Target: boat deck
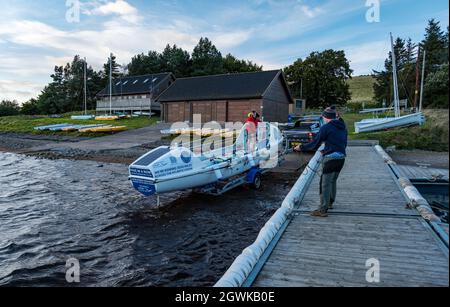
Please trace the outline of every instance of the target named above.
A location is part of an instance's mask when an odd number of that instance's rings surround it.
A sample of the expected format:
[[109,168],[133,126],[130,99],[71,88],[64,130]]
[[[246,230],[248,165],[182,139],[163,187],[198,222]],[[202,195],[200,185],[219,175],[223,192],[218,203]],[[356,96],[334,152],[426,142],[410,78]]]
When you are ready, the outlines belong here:
[[[258,269],[253,271],[245,284],[260,287],[327,286],[449,286],[449,269],[448,248],[425,220],[415,210],[406,208],[407,201],[389,167],[373,147],[350,147],[347,161],[338,183],[338,197],[335,206],[329,217],[324,219],[311,217],[308,213],[317,208],[319,201],[319,174],[316,175],[300,206],[291,217],[286,228],[280,235],[273,250],[267,250]],[[371,283],[365,278],[369,268],[367,261],[378,260],[380,267],[380,282]]]

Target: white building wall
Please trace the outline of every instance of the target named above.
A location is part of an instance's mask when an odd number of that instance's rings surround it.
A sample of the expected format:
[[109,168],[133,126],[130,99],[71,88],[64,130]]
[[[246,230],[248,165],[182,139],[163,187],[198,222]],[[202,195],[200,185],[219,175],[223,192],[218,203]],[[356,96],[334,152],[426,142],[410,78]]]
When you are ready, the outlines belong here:
[[[150,107],[150,95],[130,95],[128,96],[113,96],[111,105],[113,111],[149,111]],[[109,97],[103,97],[97,101],[97,111],[110,111],[110,101]],[[152,111],[160,111],[160,104],[154,101],[153,101],[151,105]]]

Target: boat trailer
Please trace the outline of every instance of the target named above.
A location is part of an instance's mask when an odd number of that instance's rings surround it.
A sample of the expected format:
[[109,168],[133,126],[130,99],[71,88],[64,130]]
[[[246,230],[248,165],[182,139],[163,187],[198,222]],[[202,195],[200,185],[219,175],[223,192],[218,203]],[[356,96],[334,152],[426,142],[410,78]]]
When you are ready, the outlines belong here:
[[254,167],[246,173],[229,178],[225,180],[220,180],[216,183],[210,184],[206,186],[192,190],[197,193],[211,195],[215,196],[219,196],[229,191],[242,185],[250,185],[253,189],[258,190],[260,189],[262,185],[261,182],[263,174],[267,173],[271,169],[261,169],[258,167]]

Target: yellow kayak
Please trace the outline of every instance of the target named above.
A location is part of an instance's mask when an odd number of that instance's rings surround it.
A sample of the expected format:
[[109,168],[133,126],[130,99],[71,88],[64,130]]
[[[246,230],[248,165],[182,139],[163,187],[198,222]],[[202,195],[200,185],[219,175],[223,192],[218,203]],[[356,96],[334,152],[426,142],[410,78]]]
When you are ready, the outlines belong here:
[[94,118],[96,119],[94,120],[103,121],[112,121],[117,120],[120,118],[117,116],[98,116]]
[[83,129],[79,130],[79,132],[86,133],[100,133],[119,132],[124,131],[128,128],[125,126],[106,126],[104,127],[100,127]]

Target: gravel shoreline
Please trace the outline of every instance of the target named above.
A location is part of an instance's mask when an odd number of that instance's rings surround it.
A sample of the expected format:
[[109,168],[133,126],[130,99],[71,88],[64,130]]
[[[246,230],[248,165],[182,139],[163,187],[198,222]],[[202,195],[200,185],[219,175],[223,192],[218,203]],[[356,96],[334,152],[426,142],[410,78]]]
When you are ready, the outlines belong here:
[[[169,141],[160,140],[125,149],[110,149],[96,150],[79,148],[71,148],[71,144],[79,144],[83,141],[89,140],[92,138],[51,135],[39,135],[8,133],[0,133],[0,151],[24,154],[40,158],[53,160],[58,159],[81,160],[87,160],[108,163],[130,164],[138,158],[150,150],[160,146],[169,145]],[[434,168],[438,168],[449,169],[449,155],[445,152],[435,152],[419,150],[393,150],[388,153],[398,164],[415,166],[420,165],[424,165]]]
[[69,137],[33,135],[9,133],[4,133],[0,135],[0,151],[22,154],[39,158],[53,160],[59,159],[78,160],[86,160],[107,163],[111,163],[130,164],[138,158],[152,149],[164,145],[169,145],[169,143],[161,141],[151,143],[136,147],[125,149],[97,150],[86,150],[74,148],[70,148],[70,146],[64,146],[68,143],[77,143],[91,138],[80,137]]

